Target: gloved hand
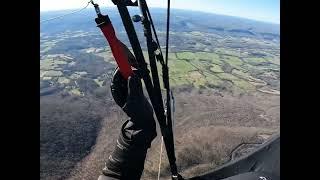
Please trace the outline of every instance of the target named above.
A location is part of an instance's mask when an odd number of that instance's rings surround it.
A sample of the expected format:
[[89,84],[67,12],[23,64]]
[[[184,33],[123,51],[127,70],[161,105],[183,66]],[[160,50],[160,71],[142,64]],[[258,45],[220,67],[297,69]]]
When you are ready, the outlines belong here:
[[105,177],[112,177],[118,179],[138,180],[141,176],[144,166],[147,150],[151,145],[152,140],[156,137],[156,126],[153,114],[153,110],[151,105],[143,94],[141,79],[135,74],[131,76],[126,80],[121,76],[119,69],[116,69],[111,84],[111,92],[115,101],[130,118],[122,125],[121,132],[114,150],[107,160],[106,165],[100,178]]
[[134,120],[137,125],[141,126],[150,124],[151,119],[153,122],[153,110],[151,105],[146,98],[143,93],[141,79],[135,74],[131,76],[126,80],[123,78],[118,68],[117,68],[114,73],[111,85],[111,93],[115,101],[132,120]]

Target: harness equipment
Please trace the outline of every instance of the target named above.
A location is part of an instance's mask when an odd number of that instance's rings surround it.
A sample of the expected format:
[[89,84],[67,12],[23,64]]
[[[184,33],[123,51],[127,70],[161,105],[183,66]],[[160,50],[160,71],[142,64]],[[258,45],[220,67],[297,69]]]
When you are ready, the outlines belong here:
[[[178,180],[183,179],[181,175],[178,174],[176,162],[172,124],[171,101],[173,95],[170,89],[168,61],[168,49],[170,17],[170,0],[168,0],[167,17],[166,46],[166,59],[164,60],[162,52],[149,9],[145,0],[137,0],[133,2],[130,0],[111,0],[117,7],[127,34],[136,60],[135,64],[137,64],[138,74],[143,80],[160,127],[170,166],[172,178],[174,180]],[[126,54],[122,42],[117,37],[114,28],[108,15],[102,15],[98,4],[91,1],[95,9],[97,16],[95,19],[97,25],[100,29],[107,40],[120,71],[121,75],[126,79],[133,74],[132,66]],[[137,22],[141,22],[146,40],[147,45],[151,76],[141,48],[139,40],[132,21]],[[159,76],[158,74],[157,61],[161,64],[162,78],[163,84],[166,91],[166,96],[165,107],[163,102]],[[127,6],[139,7],[141,15],[135,15],[131,18]]]

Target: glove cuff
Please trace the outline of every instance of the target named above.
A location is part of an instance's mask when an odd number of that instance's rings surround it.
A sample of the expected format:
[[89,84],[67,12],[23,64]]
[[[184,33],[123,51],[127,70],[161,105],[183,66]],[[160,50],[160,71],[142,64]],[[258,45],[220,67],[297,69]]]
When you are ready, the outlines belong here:
[[[120,135],[118,138],[116,147],[112,154],[109,157],[103,170],[104,175],[121,179],[140,179],[142,172],[144,168],[144,163],[146,156],[147,150],[150,146],[152,140],[155,136],[149,133],[143,129],[136,130],[133,128],[134,124],[128,120],[123,124]],[[132,136],[128,137],[128,132],[131,133]]]

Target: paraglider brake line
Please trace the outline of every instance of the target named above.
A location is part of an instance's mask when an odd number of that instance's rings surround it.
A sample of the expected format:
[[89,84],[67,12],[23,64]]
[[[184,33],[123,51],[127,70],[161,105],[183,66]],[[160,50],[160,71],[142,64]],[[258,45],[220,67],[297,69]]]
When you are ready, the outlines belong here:
[[81,12],[82,11],[88,7],[90,3],[93,3],[93,0],[89,0],[91,1],[87,2],[86,6],[78,10],[70,12],[70,13],[65,14],[51,18],[44,20],[40,21],[40,25],[41,24],[45,22],[51,21],[57,19],[62,18],[69,15]]

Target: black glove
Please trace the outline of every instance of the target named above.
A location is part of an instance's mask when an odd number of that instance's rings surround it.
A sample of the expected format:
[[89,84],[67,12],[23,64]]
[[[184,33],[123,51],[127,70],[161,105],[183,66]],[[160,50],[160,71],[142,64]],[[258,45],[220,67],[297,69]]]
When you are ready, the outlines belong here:
[[117,103],[122,109],[125,104],[127,100],[128,94],[128,83],[126,79],[124,79],[120,72],[118,66],[113,74],[113,76],[112,81],[110,86],[111,90],[111,93],[116,103]]
[[141,125],[141,126],[150,124],[151,119],[154,123],[153,116],[153,110],[151,105],[146,98],[143,93],[141,79],[135,74],[129,77],[126,81],[121,74],[118,68],[117,68],[114,73],[111,85],[111,93],[115,101],[131,119],[135,121],[134,123]]
[[152,141],[156,136],[156,125],[154,120],[152,107],[144,95],[142,88],[141,80],[137,75],[133,75],[126,80],[123,78],[118,69],[116,69],[111,85],[111,92],[115,101],[126,113],[131,118],[123,124],[115,149],[109,157],[103,170],[104,176],[113,177],[119,179],[137,180],[140,179],[144,166],[147,150],[150,146]]

